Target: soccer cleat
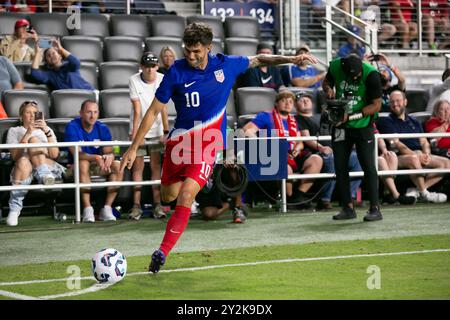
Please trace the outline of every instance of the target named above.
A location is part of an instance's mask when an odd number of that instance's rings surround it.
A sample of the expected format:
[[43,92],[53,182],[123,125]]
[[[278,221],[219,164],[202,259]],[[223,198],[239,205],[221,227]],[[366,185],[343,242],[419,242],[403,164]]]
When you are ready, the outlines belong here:
[[131,210],[128,217],[130,218],[128,219],[139,220],[141,217],[143,212],[140,206],[141,205],[135,204]]
[[94,211],[93,207],[87,207],[83,209],[83,222],[91,222],[91,223],[95,222]]
[[105,205],[100,211],[99,219],[102,221],[116,221],[116,217],[114,216],[112,212],[112,208],[109,206]]
[[20,214],[20,212],[18,212],[10,211],[6,220],[6,224],[9,226],[17,226],[18,224],[18,218]]
[[382,220],[382,214],[381,214],[379,206],[374,206],[376,207],[371,207],[367,212],[363,220],[366,221],[373,221]]
[[166,257],[164,253],[161,250],[157,249],[152,255],[151,262],[149,266],[149,272],[156,273],[158,273],[160,269],[165,263]]
[[344,206],[337,214],[333,216],[333,220],[344,220],[353,219],[357,217],[355,210],[353,208],[345,207]]
[[246,219],[247,219],[245,213],[243,209],[239,207],[235,207],[235,208],[233,211],[233,223],[245,223]]
[[166,218],[166,214],[163,210],[160,204],[157,204],[155,207],[154,211],[153,209],[153,216],[155,219],[159,219]]
[[427,202],[440,203],[446,202],[447,201],[447,197],[446,194],[433,192],[429,192],[428,190],[424,190],[423,192],[420,192],[420,199]]

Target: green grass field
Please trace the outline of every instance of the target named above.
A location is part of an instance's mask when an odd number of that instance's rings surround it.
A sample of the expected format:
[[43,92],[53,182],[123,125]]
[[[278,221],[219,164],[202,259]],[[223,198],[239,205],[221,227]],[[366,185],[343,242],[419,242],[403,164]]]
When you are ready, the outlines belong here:
[[[0,227],[0,299],[167,299],[198,300],[223,299],[232,300],[251,299],[287,300],[296,299],[450,299],[450,204],[438,205],[419,204],[412,207],[383,207],[384,221],[368,223],[362,222],[363,209],[358,210],[358,219],[338,222],[330,220],[333,212],[291,212],[283,214],[261,208],[253,210],[246,224],[231,224],[230,214],[217,221],[209,222],[193,218],[159,275],[146,273],[150,255],[160,243],[166,222],[147,218],[137,222],[122,219],[115,223],[98,222],[88,225],[56,222],[45,216],[22,217],[18,228],[9,228],[2,223]],[[128,264],[127,275],[123,281],[111,286],[96,285],[91,273],[90,260],[95,252],[105,247],[114,247],[126,255]],[[74,265],[81,270],[80,274],[68,273]],[[79,288],[72,287],[79,282]],[[77,283],[76,275],[81,277]]]

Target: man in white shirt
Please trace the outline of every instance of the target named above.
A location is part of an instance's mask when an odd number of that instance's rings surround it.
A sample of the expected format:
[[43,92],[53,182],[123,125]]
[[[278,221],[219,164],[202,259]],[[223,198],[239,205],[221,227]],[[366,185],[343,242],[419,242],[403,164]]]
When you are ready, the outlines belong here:
[[[130,114],[130,140],[134,139],[140,124],[155,95],[155,93],[163,78],[163,75],[157,72],[158,68],[158,58],[151,52],[144,52],[140,61],[141,72],[130,77],[129,82],[130,97],[133,108]],[[144,168],[144,156],[150,155],[151,180],[159,180],[161,176],[161,151],[163,148],[164,137],[169,131],[168,119],[166,109],[164,112],[160,113],[151,128],[145,136],[145,142],[151,142],[151,145],[143,145],[138,149],[137,157],[132,169],[132,175],[133,181],[142,181]],[[129,216],[132,219],[139,220],[142,214],[141,203],[141,187],[137,185],[134,189],[133,199],[134,203]],[[154,208],[153,215],[156,218],[164,218],[165,214],[161,206],[160,188],[157,186],[152,187]]]

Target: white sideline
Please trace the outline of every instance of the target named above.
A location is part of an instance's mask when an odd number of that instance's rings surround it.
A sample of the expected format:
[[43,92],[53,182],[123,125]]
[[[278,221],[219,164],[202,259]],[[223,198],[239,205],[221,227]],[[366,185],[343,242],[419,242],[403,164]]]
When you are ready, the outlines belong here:
[[[183,268],[177,269],[162,270],[158,273],[187,272],[209,270],[222,268],[251,266],[262,265],[277,263],[284,263],[301,262],[316,261],[333,260],[357,258],[392,256],[434,253],[450,252],[450,248],[446,249],[437,249],[414,251],[384,253],[368,254],[361,254],[323,257],[301,258],[273,260],[251,262],[219,265],[215,265],[200,267]],[[45,299],[46,300],[80,295],[105,289],[112,285],[96,284],[86,289],[73,291],[61,294],[36,297],[23,295],[8,291],[0,290],[0,295],[21,300]],[[1,282],[0,286],[7,286],[33,284],[41,283],[58,282],[66,281],[70,279],[71,281],[78,280],[95,280],[95,277],[84,277],[72,278],[65,278],[41,280],[34,280],[14,282]],[[151,274],[148,272],[136,272],[125,275],[129,277],[132,276]]]

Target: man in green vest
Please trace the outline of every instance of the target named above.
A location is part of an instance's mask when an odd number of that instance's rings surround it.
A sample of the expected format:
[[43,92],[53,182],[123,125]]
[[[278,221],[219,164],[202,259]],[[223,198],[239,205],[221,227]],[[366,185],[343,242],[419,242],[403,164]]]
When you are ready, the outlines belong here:
[[353,207],[350,189],[350,179],[348,169],[348,160],[354,145],[366,179],[370,198],[370,208],[364,217],[364,221],[374,221],[383,219],[380,211],[378,195],[378,177],[375,162],[375,144],[373,122],[381,108],[382,96],[382,88],[380,75],[376,69],[368,63],[364,62],[356,54],[351,54],[344,58],[338,58],[331,61],[326,77],[323,83],[323,89],[329,99],[342,99],[350,101],[347,105],[345,114],[342,121],[333,126],[331,133],[336,175],[336,188],[339,192],[343,210],[333,216],[333,220],[356,219],[356,213]]

